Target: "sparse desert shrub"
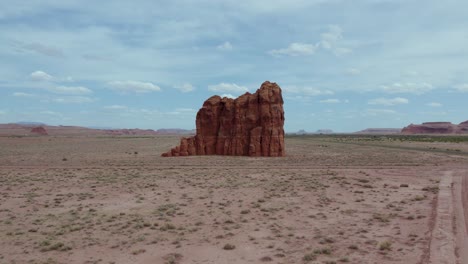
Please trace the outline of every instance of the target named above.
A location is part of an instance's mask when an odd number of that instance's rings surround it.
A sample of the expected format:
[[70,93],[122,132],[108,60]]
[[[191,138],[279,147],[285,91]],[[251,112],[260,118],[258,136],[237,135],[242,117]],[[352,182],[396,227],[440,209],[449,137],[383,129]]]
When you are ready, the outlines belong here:
[[223,248],[225,250],[232,250],[236,248],[236,246],[228,243],[224,245]]
[[261,258],[260,257],[260,261],[265,262],[269,262],[273,260],[272,258],[268,256],[265,256]]
[[316,260],[316,258],[317,258],[315,253],[309,253],[305,255],[304,254],[303,260],[307,262]]
[[339,259],[339,261],[345,263],[349,262],[349,258],[347,257],[343,257]]
[[357,250],[358,248],[358,246],[356,245],[350,245],[348,248],[352,250]]
[[313,252],[313,253],[318,254],[331,255],[332,251],[332,249],[328,247],[326,247],[319,249],[315,249]]
[[384,250],[390,251],[391,250],[392,242],[387,240],[388,241],[384,241],[379,244],[379,250],[385,251]]

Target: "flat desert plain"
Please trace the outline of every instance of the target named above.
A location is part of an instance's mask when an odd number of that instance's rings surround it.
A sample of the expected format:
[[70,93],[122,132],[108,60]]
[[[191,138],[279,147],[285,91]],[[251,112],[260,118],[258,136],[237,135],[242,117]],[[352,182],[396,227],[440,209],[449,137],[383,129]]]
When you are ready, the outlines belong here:
[[132,137],[74,136],[16,137],[0,136],[0,263],[289,263],[460,263],[467,263],[466,225],[468,196],[468,141],[456,142],[450,140],[430,141],[390,139],[383,136],[309,136],[286,138],[287,156],[282,158],[266,158],[207,156],[164,158],[159,155],[179,143],[178,136]]

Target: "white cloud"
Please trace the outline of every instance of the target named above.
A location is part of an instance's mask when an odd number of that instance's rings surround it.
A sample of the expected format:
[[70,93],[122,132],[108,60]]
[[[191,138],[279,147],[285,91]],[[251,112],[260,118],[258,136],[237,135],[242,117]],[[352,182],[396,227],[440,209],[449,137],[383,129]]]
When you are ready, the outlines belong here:
[[343,30],[339,26],[335,25],[328,25],[329,31],[321,34],[321,46],[325,48],[326,49],[331,49],[333,44],[335,43],[343,38],[342,34]]
[[111,105],[109,106],[104,106],[105,109],[116,110],[125,110],[129,108],[127,106],[119,105]]
[[62,114],[57,112],[47,110],[45,111],[41,111],[40,113],[42,114],[54,116],[62,116]]
[[340,47],[339,48],[335,48],[333,51],[333,52],[336,56],[340,56],[345,55],[351,53],[352,53],[352,49]]
[[440,111],[436,112],[432,111],[424,111],[420,112],[420,113],[426,116],[444,116],[448,115],[448,113],[444,111]]
[[389,115],[397,114],[397,112],[393,110],[387,109],[366,109],[365,112],[362,113],[363,116],[376,116],[384,114]]
[[344,55],[353,52],[350,48],[340,46],[340,43],[343,39],[342,30],[340,26],[334,25],[328,25],[328,31],[320,35],[320,41],[314,44],[306,43],[295,42],[290,44],[287,48],[270,50],[268,53],[274,56],[300,56],[311,55],[315,53],[319,48],[330,51],[335,55],[338,56]]
[[409,102],[409,100],[405,98],[397,97],[395,98],[379,98],[373,99],[368,101],[368,104],[373,105],[381,105],[390,106],[402,104],[408,104]]
[[85,87],[79,86],[57,86],[59,87],[47,88],[48,91],[59,94],[78,95],[84,95],[94,93],[90,89]]
[[347,73],[351,75],[358,75],[362,72],[358,69],[354,68],[349,68],[346,70],[346,74]]
[[222,94],[221,96],[222,98],[227,97],[228,98],[235,99],[236,97],[231,94]]
[[233,93],[237,94],[240,93],[244,93],[249,91],[247,87],[238,85],[233,83],[232,84],[228,83],[220,83],[220,84],[208,86],[208,90],[216,92],[220,92]]
[[468,92],[468,83],[463,83],[465,84],[456,85],[455,88],[458,92]]
[[317,49],[317,46],[313,44],[301,43],[291,43],[287,48],[270,50],[268,53],[274,56],[286,56],[284,55],[291,56],[297,56],[310,55],[314,54],[316,49]]
[[188,83],[185,83],[181,85],[177,85],[173,87],[185,93],[194,91],[195,89],[195,88],[192,84]]
[[381,88],[384,92],[391,93],[406,93],[419,94],[423,94],[428,92],[434,89],[434,88],[431,84],[423,82],[424,83],[413,83],[409,82],[405,83],[401,83],[397,82],[390,85],[382,85]]
[[149,82],[131,81],[113,81],[108,83],[110,87],[110,89],[121,92],[127,92],[144,93],[158,91],[162,90],[161,89],[160,87],[154,84]]
[[333,95],[334,93],[333,91],[327,90],[321,90],[316,88],[310,87],[306,87],[288,86],[284,86],[282,90],[286,93],[293,93],[302,94],[306,96],[310,96],[329,95]]
[[231,43],[227,41],[225,42],[224,43],[217,46],[217,49],[220,50],[225,51],[229,51],[233,49],[233,47]]
[[321,100],[318,102],[323,103],[338,103],[342,102],[338,99],[323,99],[325,100]]
[[196,111],[195,109],[189,108],[176,108],[176,110],[174,111],[185,113],[195,113]]
[[326,50],[327,50],[331,51],[334,55],[339,56],[345,55],[352,52],[353,51],[349,48],[343,47],[339,44],[342,42],[343,38],[343,31],[341,27],[337,25],[330,25],[328,26],[328,30],[326,33],[322,33],[320,42],[316,45]]
[[35,95],[33,94],[20,92],[16,92],[12,94],[13,96],[18,97],[35,97]]
[[74,103],[78,104],[85,103],[90,103],[95,101],[95,99],[94,98],[79,96],[67,96],[65,97],[53,98],[52,101],[58,103]]
[[426,104],[427,106],[434,107],[440,107],[443,105],[440,103],[436,102],[433,102]]
[[51,81],[53,80],[53,76],[50,75],[45,72],[39,70],[30,74],[30,78],[35,81]]

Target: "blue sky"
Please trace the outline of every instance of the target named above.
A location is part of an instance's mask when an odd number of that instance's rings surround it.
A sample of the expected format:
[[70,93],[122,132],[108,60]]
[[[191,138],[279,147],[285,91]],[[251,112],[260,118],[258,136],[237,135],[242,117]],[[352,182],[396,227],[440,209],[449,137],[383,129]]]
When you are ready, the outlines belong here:
[[456,123],[468,120],[468,0],[276,0],[237,1],[232,0],[110,1],[74,1],[52,0],[11,2],[0,0],[0,123],[23,121],[37,121],[53,124],[127,128],[194,128],[196,112],[207,98],[214,94],[237,97],[247,91],[254,92],[264,80],[276,82],[283,88],[286,131],[329,129],[339,132],[351,132],[370,127],[402,127],[408,124],[429,121],[450,121]]

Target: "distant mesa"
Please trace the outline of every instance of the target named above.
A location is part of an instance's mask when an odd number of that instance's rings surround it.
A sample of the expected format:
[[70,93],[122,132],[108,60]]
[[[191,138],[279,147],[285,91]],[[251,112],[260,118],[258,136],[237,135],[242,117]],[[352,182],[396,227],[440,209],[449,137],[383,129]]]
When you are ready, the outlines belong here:
[[195,134],[193,130],[177,129],[159,129],[155,131],[156,130],[148,129],[105,129],[104,132],[108,135],[136,135],[134,136],[143,135],[188,135]]
[[334,134],[334,131],[330,129],[319,129],[314,132],[307,132],[306,130],[302,129],[296,132],[290,133],[288,134],[292,135],[305,135],[322,134]]
[[30,132],[33,134],[43,136],[47,136],[48,134],[45,128],[41,126],[37,127],[32,128]]
[[156,130],[148,129],[140,129],[136,128],[132,129],[119,129],[82,127],[78,126],[62,125],[54,126],[36,122],[20,122],[16,123],[0,124],[0,135],[17,136],[40,135],[44,134],[43,128],[48,135],[53,136],[94,136],[98,135],[123,136],[145,136],[168,135],[195,135],[195,130],[189,130],[176,128],[160,129]]
[[402,134],[468,134],[468,120],[457,125],[450,122],[427,122],[420,124],[412,124],[402,129]]
[[310,133],[306,131],[307,130],[302,129],[293,134],[298,135],[306,135]]
[[400,128],[369,128],[362,130],[354,133],[357,134],[378,134],[382,135],[393,134],[398,134],[403,130]]
[[334,133],[333,130],[329,129],[320,129],[315,132],[317,134],[332,134]]
[[266,156],[277,157],[285,155],[284,136],[284,116],[282,92],[278,84],[265,81],[254,94],[247,93],[235,99],[228,98],[215,95],[206,100],[196,116],[196,135],[188,138],[181,138],[180,145],[161,155],[165,157],[176,156],[203,155],[259,156]]

